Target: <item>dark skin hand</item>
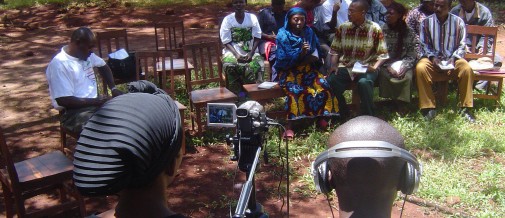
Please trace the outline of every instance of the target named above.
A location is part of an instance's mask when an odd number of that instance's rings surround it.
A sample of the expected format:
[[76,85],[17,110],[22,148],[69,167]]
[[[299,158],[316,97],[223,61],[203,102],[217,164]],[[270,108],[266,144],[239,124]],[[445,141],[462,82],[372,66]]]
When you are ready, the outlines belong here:
[[301,61],[300,65],[304,65],[313,63],[319,60],[318,59],[318,58],[312,55],[307,55],[310,49],[310,45],[306,42],[304,42],[302,46],[302,50],[299,56],[299,59],[303,57],[303,58]]
[[328,25],[330,27],[330,31],[334,32],[336,28],[337,18],[337,12],[339,11],[340,7],[340,1],[338,1],[333,5],[332,17]]
[[100,106],[106,102],[109,98],[105,96],[100,96],[96,98],[80,98],[72,96],[65,96],[67,97],[62,97],[55,99],[58,104],[59,105],[66,108],[67,109],[75,109],[87,107],[92,106]]
[[254,40],[252,48],[250,52],[245,56],[241,56],[235,49],[232,45],[231,42],[226,44],[225,45],[226,48],[233,53],[233,54],[239,63],[248,63],[251,61],[256,49],[257,49],[258,45],[259,45],[260,39],[256,38],[254,38]]
[[275,42],[276,38],[275,32],[274,34],[272,31],[272,34],[268,34],[262,33],[262,39],[269,41]]
[[[115,87],[113,76],[111,70],[108,65],[104,65],[106,66],[99,67],[97,68],[99,72],[102,77],[106,82],[108,87]],[[111,91],[112,93],[112,97],[115,97],[124,94],[123,92],[117,89],[115,89]]]
[[[251,61],[252,61],[252,57],[253,57],[256,50],[259,45],[260,39],[258,38],[254,38],[253,45],[251,50],[248,54],[248,55],[242,58],[243,63],[247,63]],[[239,61],[240,63],[240,60]]]
[[[441,64],[441,60],[439,58],[434,57],[430,58],[430,59],[432,63],[438,71],[439,72],[445,72],[438,66]],[[449,58],[447,61],[447,65],[451,65],[450,64],[454,65],[455,61],[455,59],[453,58]]]
[[[58,104],[59,105],[68,109],[73,109],[86,107],[91,106],[100,106],[111,98],[107,96],[100,96],[96,98],[80,98],[72,96],[65,96],[67,97],[62,97],[55,99]],[[109,87],[113,87],[115,86],[113,78],[112,73],[108,65],[102,67],[98,67],[98,71],[104,79]],[[124,93],[117,89],[113,89],[112,92],[112,97],[115,97],[124,94]]]

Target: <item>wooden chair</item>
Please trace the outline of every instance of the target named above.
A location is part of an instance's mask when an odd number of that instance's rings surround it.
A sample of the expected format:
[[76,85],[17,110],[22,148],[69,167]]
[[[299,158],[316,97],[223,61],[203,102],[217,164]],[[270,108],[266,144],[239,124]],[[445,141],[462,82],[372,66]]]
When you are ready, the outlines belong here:
[[[483,54],[478,54],[476,47],[478,43],[477,38],[479,35],[484,37],[484,45],[487,45],[490,37],[496,39],[497,39],[497,33],[498,27],[489,27],[474,25],[467,25],[466,28],[467,35],[472,35],[472,44],[470,48],[470,53],[465,54],[465,58],[468,62],[473,59],[477,59],[483,57],[488,57],[494,60],[495,52],[496,40],[493,40],[492,51],[488,51],[487,46],[484,46],[484,50]],[[475,74],[474,81],[484,80],[487,81],[497,81],[500,87],[499,91],[491,92],[491,95],[487,95],[490,93],[489,86],[486,94],[474,94],[474,98],[491,99],[498,100],[498,103],[501,95],[501,91],[503,76],[500,80],[500,76],[496,74],[492,75],[479,74]],[[447,102],[448,88],[448,81],[444,80],[439,81],[435,80],[433,81],[437,83],[437,91],[434,93],[438,103],[439,102],[443,105]]]
[[112,30],[101,32],[97,32],[96,35],[98,52],[100,57],[104,58],[108,57],[108,54],[123,48],[128,51],[129,49],[126,29],[121,29],[123,30]]
[[[129,52],[129,48],[126,28],[121,30],[111,30],[103,32],[99,32],[96,34],[98,53],[101,58],[108,59],[108,54],[121,49],[124,49]],[[135,80],[135,76],[130,78],[125,78],[120,79],[115,77],[115,83],[118,84],[127,83]],[[107,90],[105,81],[103,81],[104,90]],[[107,92],[103,94],[107,94]]]
[[184,25],[183,20],[179,21],[169,22],[164,22],[156,23],[154,29],[155,27],[155,35],[156,47],[157,51],[164,50],[176,51],[179,57],[183,56],[182,46],[185,44]]
[[[0,166],[0,180],[2,187],[6,208],[6,217],[13,217],[15,211],[19,217],[33,217],[52,216],[59,213],[73,209],[79,208],[80,217],[85,217],[85,208],[84,203],[79,194],[71,188],[66,190],[68,185],[64,183],[72,180],[73,163],[61,152],[57,151],[19,162],[14,163],[10,155],[2,129],[0,127],[0,149],[2,162]],[[59,190],[61,204],[35,211],[27,211],[24,204],[25,200],[41,194],[47,193],[52,190]],[[73,197],[73,199],[69,199],[67,195],[67,191]]]
[[[222,70],[222,64],[220,56],[220,44],[217,42],[206,42],[202,43],[183,45],[185,65],[186,65],[186,88],[189,96],[192,124],[192,130],[194,130],[195,120],[197,124],[197,134],[202,133],[202,128],[203,124],[202,117],[202,109],[204,109],[209,102],[234,102],[238,99],[236,95],[224,87],[225,85],[225,79]],[[216,82],[218,87],[214,88],[209,88],[198,90],[194,90],[195,87],[208,85]],[[195,69],[191,70],[189,67],[191,63]]]
[[[494,61],[496,49],[496,44],[498,32],[498,27],[489,27],[474,25],[466,25],[467,34],[471,35],[471,43],[470,52],[465,55],[465,59],[469,60],[478,59],[483,57],[487,57]],[[488,85],[485,94],[474,94],[475,98],[495,100],[499,105],[503,84],[504,74],[492,74],[476,73],[474,77],[474,81],[480,81],[478,80],[488,81]],[[477,46],[478,42],[477,40],[478,36],[483,37],[484,45],[482,54],[478,54]],[[498,84],[497,90],[492,90],[491,84],[495,80]],[[491,37],[493,41],[490,52],[488,49],[488,43]]]
[[[136,53],[136,63],[137,68],[136,70],[137,80],[139,80],[140,74],[141,72],[145,73],[146,80],[154,80],[154,83],[168,94],[175,100],[175,72],[177,68],[174,63],[173,52],[169,51],[141,51]],[[184,115],[187,108],[183,105],[177,101],[175,101],[178,107],[181,117],[181,123],[184,132],[185,128]],[[185,154],[185,134],[183,134],[182,145],[182,154]],[[167,87],[168,80],[170,85]]]
[[[73,151],[67,147],[67,135],[71,136],[72,137],[77,140],[79,138],[80,134],[80,133],[73,132],[64,127],[60,121],[58,119],[59,124],[60,136],[60,151],[67,155],[71,156],[73,155]],[[59,110],[59,117],[63,116],[64,110]]]

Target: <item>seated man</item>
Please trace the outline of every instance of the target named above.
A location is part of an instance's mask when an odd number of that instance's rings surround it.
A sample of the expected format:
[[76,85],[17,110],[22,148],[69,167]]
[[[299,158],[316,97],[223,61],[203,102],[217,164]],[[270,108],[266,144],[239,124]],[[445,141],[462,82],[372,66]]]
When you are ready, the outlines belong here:
[[[494,26],[492,15],[489,9],[480,3],[473,0],[459,0],[460,3],[451,10],[451,13],[459,17],[463,20],[466,25],[474,25],[490,27]],[[477,47],[478,54],[482,54],[484,50],[483,51],[484,37],[479,36],[476,37],[478,42]],[[502,63],[502,57],[496,53],[495,56],[494,65],[497,67],[501,67]],[[467,34],[466,41],[467,47],[471,47],[472,36]],[[494,38],[488,41],[487,49],[490,54],[491,52]]]
[[415,157],[404,149],[405,145],[404,139],[398,131],[386,122],[377,118],[368,116],[362,116],[350,120],[337,128],[331,135],[328,141],[328,150],[319,155],[312,165],[312,171],[316,188],[322,192],[327,193],[334,189],[338,198],[339,210],[339,217],[343,218],[352,217],[391,217],[391,211],[393,203],[399,189],[405,194],[411,194],[415,192],[418,186],[421,175],[421,168]]
[[97,67],[99,72],[106,82],[108,86],[112,91],[113,98],[123,93],[116,89],[111,71],[103,59],[95,55],[92,51],[96,41],[94,33],[88,27],[81,27],[74,31],[71,36],[70,43],[62,48],[60,52],[52,59],[47,68],[46,73],[52,105],[58,110],[64,110],[64,114],[60,117],[63,127],[72,132],[79,133],[82,131],[82,127],[97,108],[109,99],[97,95],[97,83],[93,68]]
[[271,6],[260,10],[258,16],[258,20],[262,31],[261,38],[258,49],[260,54],[264,56],[269,62],[271,69],[271,81],[278,81],[277,73],[273,67],[275,63],[275,53],[276,47],[275,43],[277,34],[279,29],[284,26],[286,11],[284,8],[285,6],[285,0],[271,0]]
[[432,89],[433,81],[455,79],[458,83],[458,98],[461,115],[469,122],[474,122],[475,119],[468,109],[473,108],[473,72],[467,61],[464,58],[466,48],[465,39],[466,34],[465,25],[462,19],[455,15],[448,13],[452,0],[435,0],[435,14],[428,17],[421,22],[420,42],[422,46],[422,52],[421,59],[416,66],[416,78],[419,96],[419,106],[423,114],[427,120],[432,120],[436,115],[436,106],[435,97]]
[[366,14],[366,19],[372,21],[376,23],[380,26],[384,25],[386,21],[385,17],[387,13],[386,7],[378,0],[367,0],[369,7]]
[[408,15],[407,16],[406,21],[409,27],[413,29],[417,36],[419,36],[420,30],[420,23],[428,16],[432,15],[434,12],[434,1],[432,0],[420,0],[421,4],[417,7],[409,11]]
[[[333,18],[333,16],[334,10],[336,6],[334,5],[338,5],[338,9],[337,13],[336,22],[335,28],[348,21],[348,9],[351,2],[351,0],[325,0],[322,5],[324,9],[323,11],[324,19],[324,23],[329,23]],[[331,38],[330,43],[332,40]]]
[[[351,82],[356,82],[361,102],[361,113],[365,115],[373,115],[373,90],[375,81],[378,75],[378,69],[388,56],[388,52],[382,31],[378,24],[366,19],[365,16],[368,10],[368,4],[366,0],[353,0],[349,8],[349,21],[338,27],[336,32],[334,41],[332,42],[330,54],[332,60],[331,62],[330,75],[326,78],[338,100],[340,113],[343,118],[348,118],[350,114],[345,102],[344,92]],[[357,65],[361,64],[367,68],[365,73],[353,73],[352,69],[355,64]],[[343,67],[339,67],[339,63],[343,63]]]
[[[130,93],[119,96],[109,101],[96,111],[86,124],[77,143],[76,151],[74,155],[74,182],[79,192],[85,196],[102,196],[118,194],[119,200],[115,209],[99,215],[101,217],[146,217],[161,218],[168,217],[175,218],[184,216],[174,213],[168,208],[167,201],[166,188],[170,180],[174,176],[182,157],[180,153],[182,140],[182,131],[179,111],[174,101],[161,90],[156,90],[158,94],[138,93]],[[136,84],[136,89],[145,85],[149,85],[151,83]]]

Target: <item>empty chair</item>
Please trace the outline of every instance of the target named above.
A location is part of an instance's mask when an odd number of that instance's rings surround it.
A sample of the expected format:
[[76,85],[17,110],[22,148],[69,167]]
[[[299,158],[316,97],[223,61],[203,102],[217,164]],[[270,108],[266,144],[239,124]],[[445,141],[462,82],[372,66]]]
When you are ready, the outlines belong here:
[[[183,63],[174,62],[173,52],[169,51],[141,51],[136,53],[136,70],[137,80],[140,80],[140,72],[143,72],[146,80],[150,80],[154,82],[158,87],[162,89],[175,100],[181,115],[181,122],[183,130],[185,129],[184,113],[187,108],[182,104],[176,100],[175,95],[175,73],[177,69],[183,66],[176,66]],[[182,154],[185,154],[185,136],[183,133],[182,148]]]
[[[465,58],[469,61],[473,59],[478,59],[483,57],[487,57],[494,61],[496,53],[496,44],[498,32],[498,27],[490,27],[474,25],[466,25],[467,34],[472,36],[470,40],[471,40],[470,52],[465,54]],[[499,105],[503,84],[503,80],[505,77],[505,75],[500,73],[479,73],[474,76],[474,81],[488,81],[488,85],[486,87],[486,94],[474,94],[474,98],[486,99],[490,99],[495,100]],[[477,49],[478,42],[478,36],[483,37],[483,51],[480,55]],[[497,82],[498,86],[496,90],[492,90],[491,82]],[[484,46],[489,44],[492,46]],[[492,43],[489,42],[492,40]]]
[[[190,100],[190,105],[192,124],[192,128],[194,131],[194,123],[197,122],[197,133],[200,134],[203,126],[202,115],[203,110],[209,102],[234,102],[237,100],[237,96],[225,87],[225,79],[222,72],[222,65],[220,57],[221,50],[219,42],[203,42],[205,43],[189,44],[183,46],[185,64],[186,66],[186,87]],[[212,85],[210,84],[215,83],[215,88],[210,88],[198,89],[199,87]],[[191,64],[194,69],[189,69]]]
[[[15,211],[19,217],[35,217],[50,216],[73,209],[78,209],[81,218],[85,216],[85,208],[84,203],[79,194],[66,184],[72,181],[72,176],[73,164],[62,152],[58,151],[51,152],[37,157],[14,163],[10,155],[2,129],[0,127],[0,149],[2,162],[0,166],[0,181],[2,185],[3,194],[5,201],[7,217],[13,217]],[[60,198],[60,204],[47,208],[35,211],[27,211],[25,207],[25,200],[41,194],[48,193],[53,190],[59,190]],[[72,199],[68,198],[67,193],[71,195]]]
[[160,22],[155,24],[155,30],[156,50],[168,50],[177,52],[179,58],[183,56],[182,47],[185,43],[184,26],[182,19],[181,21],[165,22]]

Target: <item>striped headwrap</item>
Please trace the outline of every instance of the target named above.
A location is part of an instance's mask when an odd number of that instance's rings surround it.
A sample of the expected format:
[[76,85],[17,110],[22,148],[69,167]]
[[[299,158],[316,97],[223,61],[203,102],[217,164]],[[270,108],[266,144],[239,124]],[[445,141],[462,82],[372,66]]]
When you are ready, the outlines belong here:
[[91,196],[108,195],[116,193],[126,188],[138,188],[146,186],[151,182],[173,161],[180,149],[182,136],[182,131],[179,111],[174,101],[166,94],[130,93],[116,97],[105,104],[92,116],[85,126],[79,138],[74,156],[74,181],[77,188],[83,195]]

